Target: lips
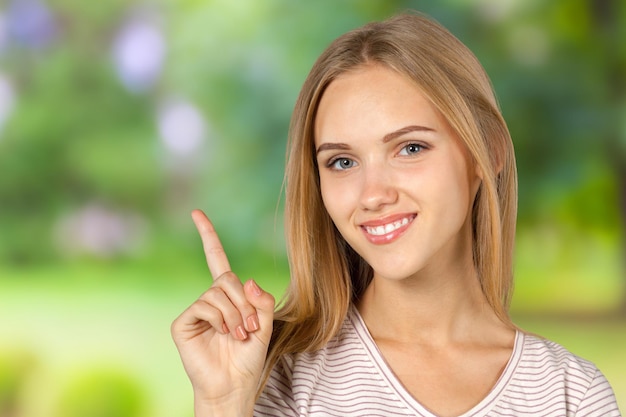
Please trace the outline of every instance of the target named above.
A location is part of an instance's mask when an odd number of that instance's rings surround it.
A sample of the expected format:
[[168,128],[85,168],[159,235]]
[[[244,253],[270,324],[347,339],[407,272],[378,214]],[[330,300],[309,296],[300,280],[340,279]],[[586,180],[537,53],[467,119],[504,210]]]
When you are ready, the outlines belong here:
[[409,226],[412,221],[416,218],[416,214],[413,214],[398,216],[365,223],[361,225],[367,239],[373,243],[379,244],[384,243],[389,243],[401,235]]

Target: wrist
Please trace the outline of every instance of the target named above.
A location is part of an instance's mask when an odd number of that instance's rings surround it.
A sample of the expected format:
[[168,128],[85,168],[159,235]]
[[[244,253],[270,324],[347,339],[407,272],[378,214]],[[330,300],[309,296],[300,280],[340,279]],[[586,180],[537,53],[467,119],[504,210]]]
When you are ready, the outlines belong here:
[[194,395],[194,417],[252,417],[254,408],[254,394],[247,395],[239,395],[236,393],[231,393],[230,395],[216,399],[206,399],[196,392]]

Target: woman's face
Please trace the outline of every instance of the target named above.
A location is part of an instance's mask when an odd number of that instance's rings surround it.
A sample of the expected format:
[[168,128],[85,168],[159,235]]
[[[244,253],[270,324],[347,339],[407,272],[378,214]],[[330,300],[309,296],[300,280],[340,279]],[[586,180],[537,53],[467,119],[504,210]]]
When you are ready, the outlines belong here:
[[315,144],[323,202],[335,225],[344,238],[372,267],[376,276],[393,279],[404,279],[427,271],[442,273],[455,266],[472,264],[471,208],[480,180],[459,140],[443,117],[411,80],[385,67],[376,65],[359,68],[342,75],[330,84],[322,97],[315,122]]

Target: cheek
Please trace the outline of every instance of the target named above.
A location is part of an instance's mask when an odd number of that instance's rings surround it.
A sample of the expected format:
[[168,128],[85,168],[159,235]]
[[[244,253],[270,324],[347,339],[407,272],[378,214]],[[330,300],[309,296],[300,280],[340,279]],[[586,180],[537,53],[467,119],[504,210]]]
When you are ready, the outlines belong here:
[[471,208],[473,197],[477,189],[477,184],[481,181],[477,176],[477,172],[468,154],[460,146],[456,146],[450,154],[450,158],[447,162],[447,166],[449,167],[446,181],[449,183],[446,186],[457,201],[461,209]]
[[338,190],[334,187],[329,184],[327,180],[326,181],[322,175],[320,178],[320,189],[322,201],[326,210],[329,214],[333,221],[335,221],[336,213],[339,209],[338,206],[341,199],[338,198]]
[[457,220],[454,222],[464,222],[466,217],[469,215],[473,204],[473,184],[470,183],[470,179],[464,170],[455,173],[455,175],[451,175],[445,188],[448,190],[447,197],[448,199],[447,204],[452,216]]
[[437,216],[439,222],[450,223],[456,226],[459,222],[463,222],[472,205],[471,196],[473,184],[470,183],[466,167],[462,158],[444,158],[437,161],[428,172],[428,176],[415,189],[420,198],[421,204],[428,214]]
[[344,219],[351,214],[351,204],[352,198],[350,188],[342,186],[341,182],[335,181],[329,181],[322,176],[320,179],[320,190],[323,204],[326,210],[337,227],[341,229],[341,219]]

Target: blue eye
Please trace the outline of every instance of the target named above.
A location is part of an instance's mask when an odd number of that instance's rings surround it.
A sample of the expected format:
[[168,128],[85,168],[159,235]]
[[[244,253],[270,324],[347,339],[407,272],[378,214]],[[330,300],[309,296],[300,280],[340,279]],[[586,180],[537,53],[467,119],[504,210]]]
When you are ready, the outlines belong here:
[[400,152],[401,155],[414,155],[419,153],[425,148],[421,145],[416,143],[410,143],[406,145],[405,145]]
[[354,167],[356,163],[352,159],[346,158],[337,158],[339,159],[332,160],[329,165],[332,169],[339,170],[345,170]]

